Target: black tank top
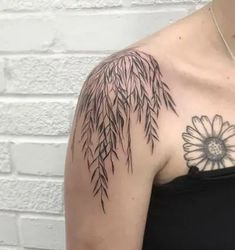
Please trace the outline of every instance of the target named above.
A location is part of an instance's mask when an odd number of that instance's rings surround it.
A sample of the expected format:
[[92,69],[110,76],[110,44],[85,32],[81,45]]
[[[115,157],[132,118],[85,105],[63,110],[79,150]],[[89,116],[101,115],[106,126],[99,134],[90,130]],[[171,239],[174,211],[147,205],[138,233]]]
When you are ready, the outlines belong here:
[[143,246],[143,250],[235,250],[235,166],[220,169],[201,171],[195,166],[191,167],[186,175],[179,176],[167,183],[155,186],[153,186],[145,230]]

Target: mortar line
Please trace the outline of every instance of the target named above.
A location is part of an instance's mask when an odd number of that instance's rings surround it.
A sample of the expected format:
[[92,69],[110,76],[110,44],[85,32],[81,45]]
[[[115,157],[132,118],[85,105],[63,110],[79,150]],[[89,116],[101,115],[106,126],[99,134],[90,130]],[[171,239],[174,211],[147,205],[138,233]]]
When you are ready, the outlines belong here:
[[57,220],[64,219],[64,214],[60,213],[54,213],[39,211],[25,211],[10,209],[11,210],[2,209],[1,207],[0,211],[0,215],[14,215],[18,214],[20,218],[23,217],[31,218],[48,219],[57,219],[55,218],[59,219]]
[[73,95],[67,94],[58,94],[60,95],[52,94],[11,94],[1,93],[0,96],[0,102],[8,102],[6,103],[13,102],[18,102],[16,101],[25,102],[39,102],[44,101],[51,102],[55,102],[60,101],[58,102],[66,103],[76,101],[76,98],[77,100],[79,94],[71,94]]
[[19,143],[25,143],[23,142],[29,143],[27,142],[36,143],[46,143],[50,144],[63,143],[67,143],[69,138],[69,134],[67,135],[43,135],[45,136],[39,135],[0,135],[0,142],[4,142]]
[[136,4],[130,5],[130,4],[119,6],[112,6],[110,7],[106,6],[102,7],[80,8],[68,8],[58,9],[54,8],[37,10],[12,10],[14,9],[9,10],[3,9],[1,12],[1,17],[13,15],[16,16],[20,16],[23,14],[25,14],[33,16],[48,15],[57,14],[83,14],[87,15],[100,14],[111,14],[118,13],[122,14],[127,12],[128,13],[136,11],[159,11],[167,9],[169,11],[173,10],[177,10],[177,8],[187,8],[193,6],[191,5],[206,4],[206,2],[199,1],[195,2],[188,0],[190,1],[180,2],[167,2],[169,3],[161,2],[149,4]]

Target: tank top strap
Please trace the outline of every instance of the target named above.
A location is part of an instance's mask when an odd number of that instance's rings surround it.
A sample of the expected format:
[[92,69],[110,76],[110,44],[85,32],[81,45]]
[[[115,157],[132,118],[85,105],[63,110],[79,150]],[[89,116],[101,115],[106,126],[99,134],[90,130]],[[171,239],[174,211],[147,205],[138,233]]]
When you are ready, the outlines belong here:
[[227,167],[218,169],[204,170],[206,171],[201,170],[196,166],[190,166],[188,171],[187,176],[188,177],[192,179],[204,179],[202,180],[218,179],[231,178],[235,176],[235,166]]
[[201,176],[201,172],[197,166],[190,166],[187,174],[188,176],[194,179],[200,178]]
[[218,180],[222,181],[225,179],[235,179],[235,166],[218,169],[205,170],[201,170],[196,166],[189,166],[188,172],[184,175],[178,176],[169,182],[162,184],[155,185],[153,188],[154,192],[161,193],[170,192],[168,193],[182,192],[194,190],[202,189],[208,184],[215,184],[217,179]]

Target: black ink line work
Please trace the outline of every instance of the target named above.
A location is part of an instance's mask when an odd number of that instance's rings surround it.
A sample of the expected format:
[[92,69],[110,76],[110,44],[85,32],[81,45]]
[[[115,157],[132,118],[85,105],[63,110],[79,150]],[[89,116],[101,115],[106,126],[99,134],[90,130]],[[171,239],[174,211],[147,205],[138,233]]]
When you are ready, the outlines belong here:
[[[102,208],[105,214],[105,207],[104,203],[105,199],[109,199],[108,190],[109,178],[107,166],[110,166],[113,175],[115,171],[115,166],[114,161],[119,159],[117,149],[121,148],[126,156],[126,163],[128,172],[133,172],[132,159],[131,120],[131,114],[136,113],[138,118],[136,122],[144,124],[144,131],[146,143],[150,145],[152,154],[156,143],[159,139],[158,132],[158,120],[159,112],[163,103],[167,109],[171,110],[177,115],[175,108],[175,103],[170,94],[170,90],[167,84],[161,80],[162,76],[158,63],[154,57],[144,52],[129,48],[112,54],[105,59],[91,71],[84,84],[79,98],[78,105],[77,120],[83,113],[84,117],[82,124],[81,138],[82,144],[82,150],[91,175],[90,181],[93,186],[93,196],[99,195]],[[93,143],[93,135],[97,136],[97,143]],[[75,142],[73,137],[72,148],[72,153]],[[123,141],[127,141],[126,145]],[[108,160],[110,164],[107,165]]]
[[185,152],[184,157],[187,162],[188,167],[193,166],[197,166],[201,170],[208,170],[217,169],[234,166],[235,162],[234,158],[232,156],[233,151],[234,153],[235,145],[232,145],[231,139],[235,136],[235,125],[231,125],[228,121],[224,122],[222,116],[216,114],[211,121],[207,116],[200,116],[202,117],[194,116],[192,120],[193,125],[186,128],[186,133],[181,134],[186,143],[183,146]]

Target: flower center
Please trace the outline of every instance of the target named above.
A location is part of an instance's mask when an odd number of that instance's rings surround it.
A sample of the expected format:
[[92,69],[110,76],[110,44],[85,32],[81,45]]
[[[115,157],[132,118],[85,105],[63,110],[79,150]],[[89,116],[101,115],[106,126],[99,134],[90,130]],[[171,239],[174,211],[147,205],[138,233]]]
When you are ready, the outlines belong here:
[[208,159],[216,161],[220,160],[225,156],[226,152],[226,147],[223,141],[222,140],[215,137],[210,137],[205,140],[205,152],[207,156]]

